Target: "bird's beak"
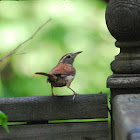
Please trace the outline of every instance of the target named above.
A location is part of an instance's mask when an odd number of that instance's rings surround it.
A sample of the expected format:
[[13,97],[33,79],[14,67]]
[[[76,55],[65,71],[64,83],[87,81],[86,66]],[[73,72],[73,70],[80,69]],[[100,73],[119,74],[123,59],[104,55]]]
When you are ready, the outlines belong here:
[[84,51],[81,51],[74,53],[75,57],[79,54],[83,52]]

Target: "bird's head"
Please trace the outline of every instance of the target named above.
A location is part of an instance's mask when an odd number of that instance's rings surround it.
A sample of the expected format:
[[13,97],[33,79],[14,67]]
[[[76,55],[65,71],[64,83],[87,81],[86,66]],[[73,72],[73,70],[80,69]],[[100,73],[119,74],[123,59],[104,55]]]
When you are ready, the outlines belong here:
[[70,53],[65,55],[60,59],[59,64],[69,64],[73,65],[74,60],[77,55],[83,52],[81,51],[74,53]]

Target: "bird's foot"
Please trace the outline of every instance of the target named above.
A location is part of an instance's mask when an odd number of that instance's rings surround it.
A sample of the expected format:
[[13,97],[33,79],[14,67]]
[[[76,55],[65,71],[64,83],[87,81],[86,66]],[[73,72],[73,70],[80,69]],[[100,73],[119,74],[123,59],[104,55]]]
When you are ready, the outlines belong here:
[[52,93],[52,96],[57,96],[57,94]]
[[73,102],[75,99],[76,95],[78,95],[75,91],[73,97]]

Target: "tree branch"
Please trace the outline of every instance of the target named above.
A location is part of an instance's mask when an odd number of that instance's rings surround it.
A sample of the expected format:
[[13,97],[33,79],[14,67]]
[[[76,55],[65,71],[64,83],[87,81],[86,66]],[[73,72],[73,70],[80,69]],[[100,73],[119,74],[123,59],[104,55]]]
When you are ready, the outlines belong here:
[[29,41],[34,38],[35,35],[47,24],[52,20],[50,19],[49,19],[37,29],[31,37],[21,43],[10,53],[4,57],[0,59],[0,63],[1,62],[7,58],[15,54],[16,52],[21,46]]

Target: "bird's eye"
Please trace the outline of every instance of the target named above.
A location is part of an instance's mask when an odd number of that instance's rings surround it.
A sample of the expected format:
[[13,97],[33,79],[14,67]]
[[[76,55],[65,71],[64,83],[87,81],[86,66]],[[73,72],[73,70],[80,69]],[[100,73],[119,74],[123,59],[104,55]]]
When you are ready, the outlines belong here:
[[67,58],[70,58],[70,55],[68,55]]

